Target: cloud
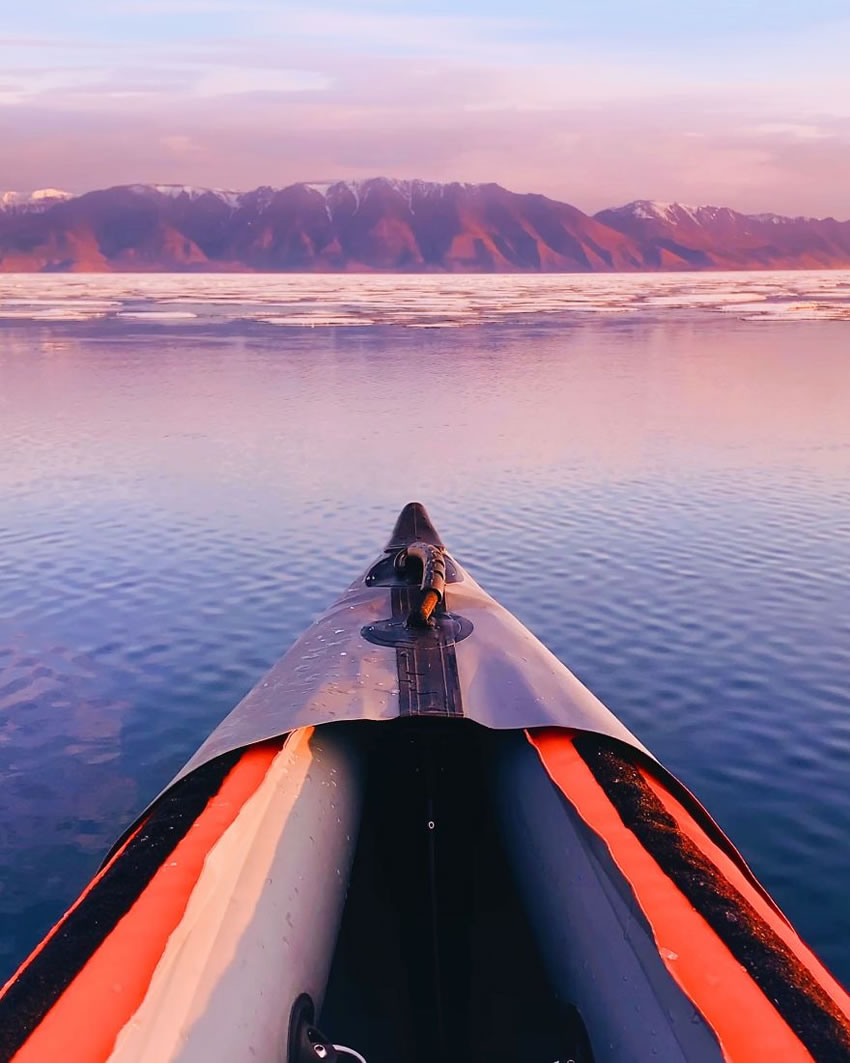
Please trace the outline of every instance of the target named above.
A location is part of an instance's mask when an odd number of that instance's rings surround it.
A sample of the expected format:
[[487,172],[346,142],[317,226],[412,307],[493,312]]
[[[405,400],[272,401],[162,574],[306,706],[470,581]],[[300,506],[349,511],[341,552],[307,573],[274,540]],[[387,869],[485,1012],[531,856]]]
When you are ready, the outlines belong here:
[[172,133],[160,137],[159,142],[168,152],[182,160],[187,156],[191,156],[203,150],[201,145],[196,142],[192,137],[185,134],[177,133]]
[[[640,50],[564,38],[562,23],[547,37],[553,14],[531,4],[527,14],[428,14],[422,11],[329,9],[209,0],[177,0],[168,9],[187,16],[180,32],[161,42],[144,35],[59,41],[24,49],[0,40],[0,131],[6,151],[0,168],[0,186],[26,188],[58,183],[79,190],[105,184],[150,180],[249,188],[261,183],[280,184],[319,173],[332,177],[388,175],[501,182],[517,189],[540,191],[592,210],[638,197],[726,203],[743,209],[850,215],[850,200],[843,175],[850,164],[850,73],[843,49],[850,39],[840,24],[819,37],[813,28],[796,45],[818,62],[793,61],[795,42],[772,40],[748,56],[741,40],[730,38],[716,54],[697,47],[666,50],[659,42]],[[146,19],[151,7],[123,1],[111,12]],[[216,18],[239,14],[239,32],[222,33]],[[210,5],[216,19],[196,19]]]
[[286,94],[296,92],[314,92],[329,88],[331,84],[331,78],[324,74],[316,72],[282,69],[261,69],[222,68],[204,69],[192,86],[195,95],[206,97],[252,93]]
[[546,22],[528,17],[506,17],[359,11],[349,8],[291,7],[264,12],[258,19],[265,31],[278,30],[306,45],[317,42],[324,48],[355,50],[360,54],[425,55],[435,59],[452,57],[466,62],[483,59],[489,64],[503,62],[525,53],[525,42],[537,41],[546,30]]
[[[381,107],[346,100],[342,90],[326,100],[321,94],[254,98],[249,112],[237,97],[199,98],[176,114],[143,108],[129,122],[124,107],[79,114],[72,126],[55,115],[28,106],[16,110],[26,130],[13,179],[3,182],[23,188],[54,182],[82,190],[93,186],[147,180],[247,188],[262,183],[282,184],[320,174],[329,178],[370,176],[379,173],[435,179],[496,180],[516,189],[540,191],[590,211],[640,197],[724,203],[743,210],[847,215],[845,174],[850,142],[847,128],[825,126],[821,137],[795,141],[783,130],[753,136],[746,125],[734,130],[724,114],[696,114],[691,100],[651,112],[634,103],[605,108],[604,124],[596,107],[533,112],[494,110],[479,113],[472,124],[462,108],[450,109],[441,98],[435,106],[412,110],[405,101],[386,100]],[[7,143],[22,127],[9,124],[10,111],[0,114],[0,134]]]
[[777,137],[792,141],[820,140],[831,137],[830,130],[817,125],[791,122],[778,122],[767,122],[754,126],[751,131],[755,137]]

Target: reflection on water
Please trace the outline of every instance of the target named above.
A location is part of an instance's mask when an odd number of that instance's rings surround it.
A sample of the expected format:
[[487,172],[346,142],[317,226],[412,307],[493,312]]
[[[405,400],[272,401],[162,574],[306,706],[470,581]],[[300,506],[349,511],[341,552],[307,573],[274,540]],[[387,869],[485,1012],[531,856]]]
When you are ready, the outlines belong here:
[[614,320],[572,328],[476,327],[437,333],[386,328],[186,332],[181,329],[124,332],[93,325],[6,328],[0,357],[0,912],[12,929],[0,942],[6,971],[74,896],[118,830],[162,785],[260,674],[375,553],[404,501],[424,500],[451,548],[481,582],[535,631],[701,796],[808,938],[845,981],[850,979],[850,846],[848,639],[850,635],[850,365],[842,323],[744,323],[720,314],[712,319]]

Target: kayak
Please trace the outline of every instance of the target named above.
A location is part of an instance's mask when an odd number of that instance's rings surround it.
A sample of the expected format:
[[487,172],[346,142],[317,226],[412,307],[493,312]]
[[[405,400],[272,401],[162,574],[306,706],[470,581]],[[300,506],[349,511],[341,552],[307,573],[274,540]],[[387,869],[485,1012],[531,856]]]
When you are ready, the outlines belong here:
[[376,1063],[645,1063],[649,1061],[850,1061],[850,998],[797,933],[701,804],[584,685],[449,555],[423,506],[406,505],[383,552],[305,633],[208,738],[189,762],[118,840],[82,894],[15,973],[0,993],[0,1058],[18,1063],[207,1063],[307,1063],[351,1059]]

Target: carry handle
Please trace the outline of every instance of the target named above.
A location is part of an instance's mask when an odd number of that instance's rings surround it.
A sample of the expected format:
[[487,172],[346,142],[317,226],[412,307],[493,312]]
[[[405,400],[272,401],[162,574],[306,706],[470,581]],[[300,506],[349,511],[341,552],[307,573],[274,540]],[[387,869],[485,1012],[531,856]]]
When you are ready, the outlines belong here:
[[422,567],[421,589],[422,595],[419,605],[411,611],[407,619],[407,626],[428,626],[431,622],[432,615],[437,605],[443,600],[445,591],[446,565],[444,551],[439,547],[420,541],[411,544],[396,556],[395,563],[397,568],[403,570],[411,559],[420,562]]

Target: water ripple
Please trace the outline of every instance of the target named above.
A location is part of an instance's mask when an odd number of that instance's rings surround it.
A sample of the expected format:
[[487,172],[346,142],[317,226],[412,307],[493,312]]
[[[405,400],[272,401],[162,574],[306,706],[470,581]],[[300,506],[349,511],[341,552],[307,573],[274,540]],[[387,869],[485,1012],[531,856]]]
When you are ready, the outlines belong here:
[[[698,325],[663,310],[660,321],[550,330],[517,325],[437,332],[383,328],[191,332],[184,326],[129,325],[108,333],[7,326],[0,360],[0,764],[0,911],[11,929],[0,944],[0,963],[8,971],[74,896],[122,825],[155,793],[259,675],[375,553],[403,502],[420,497],[460,559],[594,689],[702,797],[809,940],[845,980],[850,979],[850,846],[848,643],[850,639],[850,418],[846,326],[839,322],[753,324],[718,313]],[[135,298],[156,300],[158,279],[29,279],[47,300],[65,284],[117,307],[136,284]],[[243,308],[245,278],[228,278],[213,293],[231,316],[265,314],[292,278],[271,281],[262,306]],[[397,313],[416,316],[441,287],[425,280]],[[344,303],[348,314],[386,282],[357,279]],[[481,314],[507,283],[495,278],[476,304]],[[471,298],[465,279],[452,278],[456,300]],[[532,286],[512,278],[522,300]]]

